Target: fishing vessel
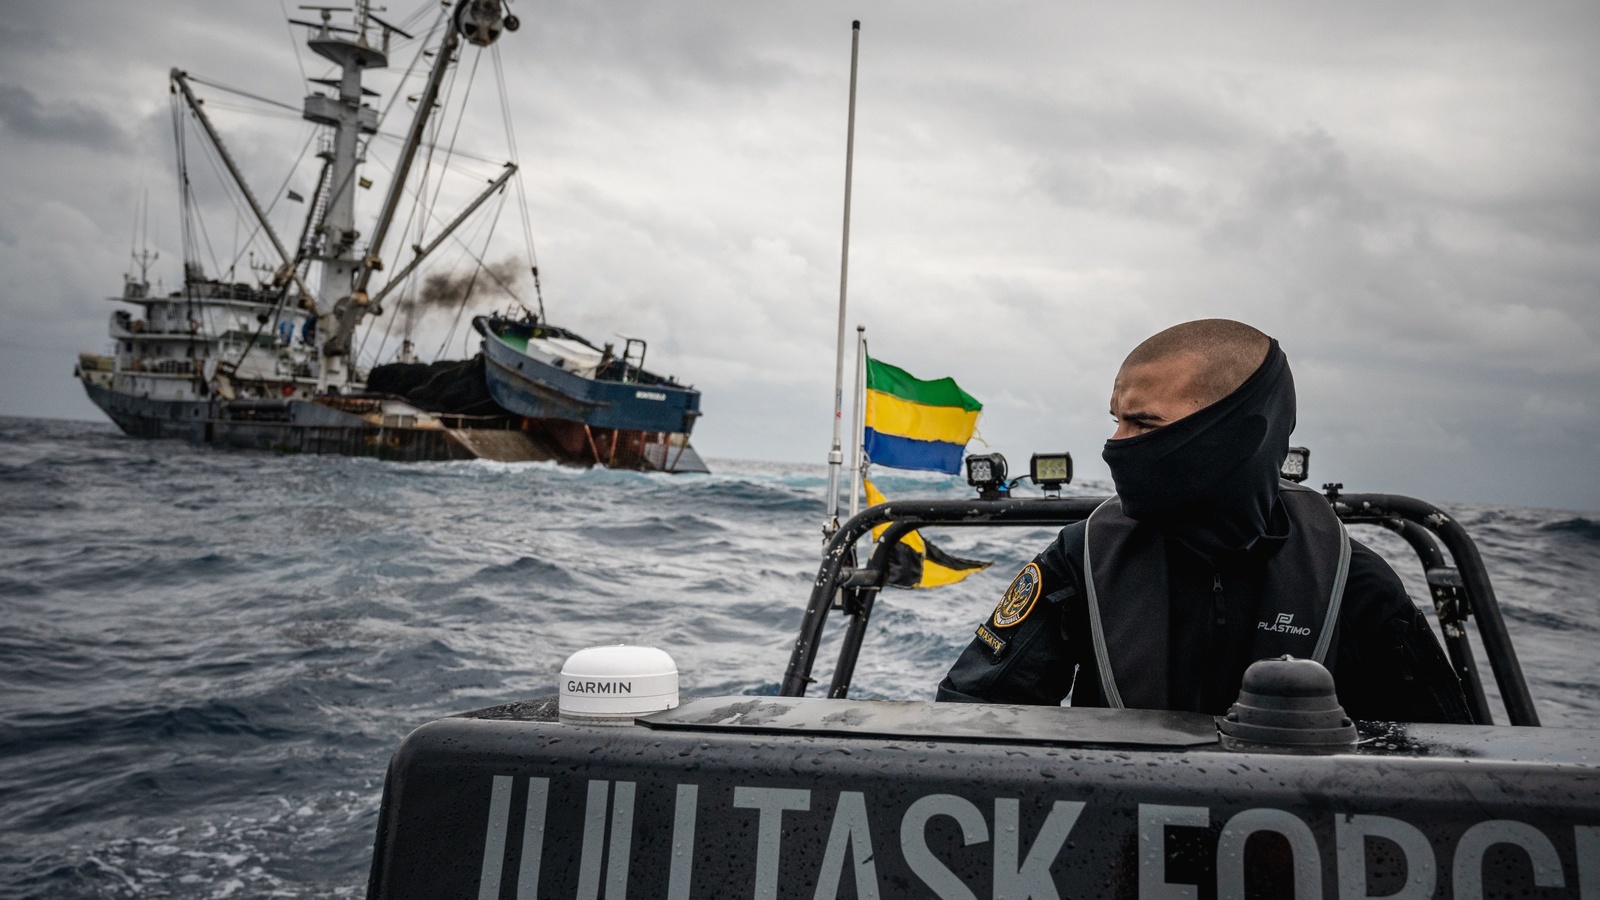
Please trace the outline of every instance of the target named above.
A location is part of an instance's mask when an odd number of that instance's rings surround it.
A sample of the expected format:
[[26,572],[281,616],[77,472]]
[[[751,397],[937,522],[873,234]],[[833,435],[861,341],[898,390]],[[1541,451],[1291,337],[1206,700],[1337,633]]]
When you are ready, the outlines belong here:
[[651,468],[677,472],[706,472],[706,466],[687,441],[699,413],[699,392],[669,376],[660,376],[643,368],[648,344],[642,339],[626,338],[621,354],[609,343],[600,348],[573,332],[529,318],[515,319],[493,316],[474,318],[473,325],[481,336],[488,392],[499,406],[532,422],[569,456],[612,467]]
[[[484,55],[498,78],[502,115],[510,116],[496,42],[521,24],[502,0],[455,0],[391,24],[364,0],[349,7],[301,7],[321,14],[316,20],[289,20],[309,30],[305,45],[334,67],[293,110],[314,125],[319,174],[309,198],[285,189],[261,203],[195,89],[203,85],[266,106],[287,106],[174,69],[170,75],[184,239],[183,280],[178,291],[151,290],[149,250],[134,252],[138,275],[128,274],[109,322],[112,353],[80,353],[75,373],[91,400],[129,435],[276,451],[365,455],[404,460],[460,459],[545,460],[672,471],[706,471],[687,440],[698,410],[698,392],[623,361],[619,369],[595,365],[572,376],[618,390],[580,390],[589,406],[553,409],[497,406],[480,361],[421,363],[415,357],[414,328],[421,312],[437,308],[463,319],[475,297],[507,296],[528,321],[543,322],[543,299],[525,214],[526,263],[487,264],[488,242],[469,247],[458,234],[491,203],[506,204],[511,184],[524,207],[515,150],[466,205],[447,220],[433,209],[452,167],[486,160],[456,145],[456,133],[442,127],[449,104],[464,104]],[[191,173],[202,157],[212,163],[250,234],[228,265],[201,260],[214,250]],[[357,228],[357,192],[376,186],[363,172],[384,139],[398,144],[375,220]],[[386,101],[365,80],[404,48],[413,59]],[[297,241],[286,243],[273,221],[279,201],[306,204]],[[384,130],[402,96],[415,108],[402,134]],[[684,413],[665,418],[629,414],[631,408],[658,408],[661,396]],[[531,275],[534,302],[524,302],[514,283]],[[402,320],[393,359],[382,360],[397,318]],[[437,261],[444,246],[458,251],[454,270]],[[238,278],[239,261],[248,254],[251,278]],[[590,410],[608,409],[598,435]],[[415,96],[405,96],[413,74],[423,79]],[[573,347],[593,345],[564,331]],[[456,75],[471,53],[469,74]]]

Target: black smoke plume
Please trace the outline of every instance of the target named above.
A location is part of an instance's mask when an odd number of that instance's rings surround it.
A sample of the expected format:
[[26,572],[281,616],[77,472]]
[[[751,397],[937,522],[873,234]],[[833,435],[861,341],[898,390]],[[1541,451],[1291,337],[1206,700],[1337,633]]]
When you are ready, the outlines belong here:
[[402,336],[408,339],[412,336],[415,324],[429,311],[434,310],[463,314],[487,300],[514,296],[513,289],[526,271],[515,259],[510,258],[457,273],[437,273],[424,276],[420,289],[402,299],[398,310],[403,327]]

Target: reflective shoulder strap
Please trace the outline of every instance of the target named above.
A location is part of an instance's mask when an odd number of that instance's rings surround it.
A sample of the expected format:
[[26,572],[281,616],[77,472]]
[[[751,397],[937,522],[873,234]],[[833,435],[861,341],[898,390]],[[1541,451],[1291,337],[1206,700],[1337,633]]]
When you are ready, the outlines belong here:
[[1115,709],[1125,708],[1120,696],[1110,662],[1095,584],[1091,555],[1093,518],[1096,514],[1115,500],[1115,495],[1102,503],[1085,521],[1083,561],[1083,573],[1093,646],[1104,699],[1109,707]]
[[1314,653],[1313,659],[1319,663],[1324,663],[1336,628],[1349,569],[1351,554],[1351,543],[1343,522],[1336,520],[1339,528],[1339,556],[1329,600],[1328,608]]

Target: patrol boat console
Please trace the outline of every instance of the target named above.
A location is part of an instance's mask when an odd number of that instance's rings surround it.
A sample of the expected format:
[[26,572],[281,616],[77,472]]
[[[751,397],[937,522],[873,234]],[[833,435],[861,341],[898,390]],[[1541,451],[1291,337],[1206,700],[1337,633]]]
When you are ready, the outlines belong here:
[[[1226,718],[1177,712],[848,700],[850,681],[894,543],[917,526],[1061,525],[1088,516],[1099,500],[1081,498],[890,502],[863,511],[834,534],[812,591],[779,697],[702,697],[662,710],[659,660],[638,676],[646,714],[575,718],[552,699],[514,703],[429,723],[406,738],[390,763],[373,858],[368,897],[557,898],[1059,898],[1367,898],[1600,897],[1600,730],[1541,729],[1486,574],[1470,538],[1447,514],[1410,497],[1328,493],[1342,521],[1391,527],[1420,554],[1453,665],[1462,674],[1476,726],[1417,725],[1343,720],[1324,669],[1304,659],[1262,661],[1248,671],[1240,701]],[[581,709],[626,710],[636,682],[624,667],[562,679],[562,700],[582,696]],[[828,615],[836,609],[846,618],[846,633],[826,698],[805,698]],[[1495,727],[1462,621],[1473,616],[1511,725]],[[858,565],[857,540],[881,523],[891,526]]]

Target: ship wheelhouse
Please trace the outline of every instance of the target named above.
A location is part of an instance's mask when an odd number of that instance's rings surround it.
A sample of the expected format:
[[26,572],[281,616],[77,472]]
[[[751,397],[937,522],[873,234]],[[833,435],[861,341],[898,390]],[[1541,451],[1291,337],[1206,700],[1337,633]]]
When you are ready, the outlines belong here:
[[[313,351],[306,339],[308,314],[301,310],[284,308],[272,292],[248,284],[192,279],[182,291],[152,296],[146,283],[128,279],[123,295],[107,299],[136,307],[113,310],[107,326],[114,349],[109,357],[86,356],[80,362],[80,378],[84,372],[110,373],[103,387],[136,397],[160,400],[204,401],[216,393],[285,396],[309,395],[314,387],[311,366]],[[229,381],[225,384],[216,382],[219,372]]]

